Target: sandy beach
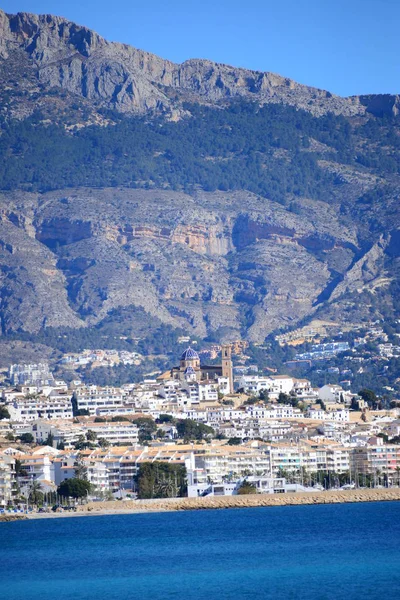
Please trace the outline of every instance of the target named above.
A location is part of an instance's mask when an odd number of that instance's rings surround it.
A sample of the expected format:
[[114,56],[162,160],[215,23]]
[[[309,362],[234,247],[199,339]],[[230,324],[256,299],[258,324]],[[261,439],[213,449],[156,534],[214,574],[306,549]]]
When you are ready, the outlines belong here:
[[90,502],[86,505],[78,506],[76,512],[71,511],[43,513],[34,513],[27,515],[5,515],[0,517],[0,521],[9,521],[25,519],[62,518],[92,516],[177,511],[215,509],[262,507],[304,505],[391,501],[400,501],[400,488],[391,488],[387,489],[368,489],[331,491],[311,493],[277,494],[273,495],[263,494],[240,496],[230,496],[195,498],[179,498],[150,500]]

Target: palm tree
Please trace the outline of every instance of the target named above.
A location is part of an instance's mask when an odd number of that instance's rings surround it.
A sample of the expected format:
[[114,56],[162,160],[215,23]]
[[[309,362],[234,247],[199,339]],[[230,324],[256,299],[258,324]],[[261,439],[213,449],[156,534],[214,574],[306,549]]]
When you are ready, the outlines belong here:
[[75,477],[79,479],[86,480],[88,479],[87,474],[88,474],[88,470],[86,465],[80,457],[78,457],[74,463],[74,465]]
[[382,473],[380,469],[375,469],[375,485],[376,487],[376,482],[379,486],[381,483],[381,477]]
[[40,483],[40,482],[34,480],[31,485],[30,488],[29,492],[29,496],[28,498],[30,503],[36,505],[42,503],[44,495],[43,496],[42,487]]
[[396,470],[397,478],[397,486],[400,486],[400,468],[399,466],[394,470]]

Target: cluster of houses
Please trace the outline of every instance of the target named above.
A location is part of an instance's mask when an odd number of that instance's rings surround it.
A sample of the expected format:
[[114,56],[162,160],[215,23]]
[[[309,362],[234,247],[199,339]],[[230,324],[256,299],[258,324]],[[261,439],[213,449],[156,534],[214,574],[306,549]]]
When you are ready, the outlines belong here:
[[294,356],[296,360],[324,360],[332,358],[338,354],[350,350],[349,342],[332,342],[328,343],[314,344],[309,352],[302,353],[298,353]]
[[[331,473],[335,478],[339,474],[348,474],[349,485],[357,476],[373,476],[376,481],[385,474],[389,485],[398,485],[400,474],[400,446],[395,444],[383,444],[380,437],[372,436],[363,446],[345,445],[329,440],[319,441],[308,439],[299,439],[296,443],[249,441],[239,445],[230,445],[222,440],[214,440],[209,443],[178,443],[171,441],[150,446],[130,445],[117,445],[104,448],[81,450],[70,449],[62,450],[47,446],[39,446],[28,453],[14,448],[5,448],[0,455],[0,500],[3,505],[12,499],[16,479],[21,490],[28,490],[35,480],[44,492],[55,491],[61,482],[76,475],[77,469],[84,469],[88,480],[98,492],[108,492],[119,498],[135,491],[135,478],[142,463],[158,461],[185,465],[187,474],[189,496],[203,495],[212,486],[230,485],[230,494],[244,477],[255,483],[257,488],[273,493],[278,481],[282,491],[288,491],[285,477],[290,473],[296,473],[302,490],[306,481],[311,482],[318,472]],[[16,473],[15,466],[18,459],[20,475]]]
[[103,350],[101,349],[95,350],[86,349],[78,353],[68,353],[63,355],[59,362],[59,364],[66,368],[76,369],[82,367],[90,366],[91,368],[102,367],[114,367],[120,364],[127,365],[139,365],[142,361],[143,357],[139,353],[122,350]]
[[[11,417],[0,421],[0,506],[12,501],[16,480],[20,489],[28,488],[36,480],[45,491],[53,491],[63,480],[76,476],[76,465],[84,465],[88,479],[96,489],[115,494],[134,493],[134,478],[142,462],[164,461],[186,465],[189,495],[233,493],[245,476],[258,490],[270,493],[292,489],[285,479],[288,473],[313,474],[318,472],[347,473],[350,485],[357,473],[377,477],[384,473],[391,484],[398,484],[400,469],[400,445],[390,442],[400,435],[399,409],[372,411],[357,397],[358,411],[353,411],[355,395],[337,385],[326,385],[318,389],[313,388],[308,380],[277,374],[265,376],[254,373],[234,373],[229,346],[222,346],[221,365],[201,365],[198,353],[190,347],[181,356],[180,364],[155,378],[117,388],[86,385],[77,380],[69,384],[53,378],[46,365],[14,365],[9,377],[13,385],[1,388],[2,402]],[[214,438],[188,444],[179,439],[176,420],[188,419],[210,426],[215,432]],[[153,439],[139,443],[138,417],[146,417],[156,423]],[[28,449],[16,440],[30,439],[32,443]]]

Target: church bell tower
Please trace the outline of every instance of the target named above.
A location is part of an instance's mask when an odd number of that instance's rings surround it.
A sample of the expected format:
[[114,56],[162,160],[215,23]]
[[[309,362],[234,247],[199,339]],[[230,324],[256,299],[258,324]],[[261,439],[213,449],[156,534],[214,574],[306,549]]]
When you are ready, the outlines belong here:
[[231,355],[231,345],[227,344],[222,344],[222,376],[228,378],[229,384],[229,393],[234,393],[233,378],[233,371]]

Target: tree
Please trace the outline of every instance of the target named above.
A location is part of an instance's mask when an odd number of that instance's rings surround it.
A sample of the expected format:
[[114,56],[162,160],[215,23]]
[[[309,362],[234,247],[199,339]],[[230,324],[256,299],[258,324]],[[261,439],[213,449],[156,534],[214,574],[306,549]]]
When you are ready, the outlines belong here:
[[283,392],[280,392],[278,398],[277,402],[281,404],[289,404],[290,402],[290,396],[287,394]]
[[396,471],[397,485],[399,488],[400,484],[400,467],[396,467]]
[[47,438],[44,443],[45,443],[45,445],[53,447],[54,441],[54,436],[50,433],[49,433]]
[[257,490],[255,485],[251,484],[245,480],[243,482],[238,490],[238,495],[243,495],[256,494]]
[[180,419],[182,420],[177,420],[176,425],[179,438],[180,437],[187,441],[194,440],[201,440],[205,438],[213,437],[216,434],[213,428],[202,423],[199,423],[191,419]]
[[110,442],[107,439],[103,438],[99,438],[98,441],[99,445],[103,448],[106,448],[110,446]]
[[88,444],[86,439],[84,435],[80,435],[79,437],[78,435],[78,439],[74,444],[74,448],[78,450],[81,450],[87,447]]
[[139,444],[144,442],[153,440],[153,434],[157,431],[157,426],[154,420],[148,417],[138,417],[132,421],[137,425],[138,429],[138,434]]
[[18,459],[16,459],[15,462],[15,473],[17,478],[20,476],[26,476],[27,473],[23,466],[22,462]]
[[172,415],[168,414],[160,414],[157,420],[157,423],[161,424],[166,423],[172,423],[174,422],[174,418]]
[[30,487],[29,496],[28,495],[28,500],[31,504],[38,505],[42,504],[44,496],[41,486],[40,482],[36,481],[33,481]]
[[0,420],[8,419],[12,418],[10,416],[10,414],[5,405],[0,405]]
[[159,498],[182,497],[187,495],[187,477],[185,465],[167,463],[156,461],[152,463],[146,462],[140,464],[138,473],[136,480],[139,498]]
[[259,401],[259,399],[255,396],[250,396],[243,404],[243,406],[253,405],[258,403]]
[[74,463],[74,468],[75,478],[87,481],[87,476],[88,470],[86,465],[80,457],[78,456],[75,462]]
[[57,493],[61,496],[68,497],[72,497],[76,499],[86,497],[91,490],[91,484],[86,480],[77,478],[65,479],[57,488]]
[[233,438],[229,438],[227,444],[230,445],[240,445],[242,443],[242,439],[239,437],[231,437]]
[[86,439],[89,441],[96,441],[97,439],[97,435],[94,431],[90,430],[88,430],[86,434]]
[[29,444],[34,442],[34,438],[32,434],[30,433],[24,433],[19,438],[22,443],[25,443]]
[[367,403],[369,407],[374,408],[376,407],[378,403],[378,399],[374,391],[370,389],[366,388],[364,388],[358,392],[358,395]]

